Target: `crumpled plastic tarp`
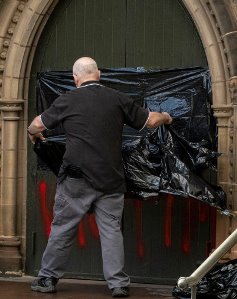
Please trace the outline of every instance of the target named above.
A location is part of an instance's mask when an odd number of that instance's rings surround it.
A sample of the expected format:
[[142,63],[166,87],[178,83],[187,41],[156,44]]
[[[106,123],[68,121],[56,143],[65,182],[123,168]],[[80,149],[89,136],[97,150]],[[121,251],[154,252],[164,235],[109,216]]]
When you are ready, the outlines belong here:
[[[138,132],[125,125],[123,137],[123,158],[128,190],[134,192],[142,198],[145,199],[163,192],[185,197],[191,196],[218,208],[223,211],[226,209],[226,195],[220,187],[214,186],[202,178],[200,170],[210,168],[215,169],[216,159],[219,154],[216,151],[216,125],[210,109],[210,100],[211,88],[209,71],[204,68],[197,68],[162,70],[146,70],[142,68],[102,69],[101,83],[105,85],[121,91],[133,98],[141,105],[147,106],[152,111],[168,111],[174,119],[172,125],[160,127],[154,130],[145,130]],[[74,88],[71,72],[63,71],[38,73],[37,88],[37,111],[39,115],[62,93]],[[37,142],[34,149],[38,155],[56,175],[58,172],[64,151],[64,133],[61,126],[54,130],[46,131],[46,142]]]
[[[222,264],[218,264],[210,271],[204,276],[197,286],[197,298],[201,298],[206,299],[204,298],[228,299],[232,299],[237,298],[237,259]],[[190,289],[182,290],[176,286],[173,290],[172,295],[176,298],[184,299],[187,298],[191,298],[191,293]]]
[[213,162],[216,158],[218,154],[205,147],[205,142],[196,143],[192,142],[188,142],[182,137],[178,136],[172,128],[167,126],[162,126],[149,135],[145,137],[138,138],[133,141],[124,142],[123,147],[123,156],[125,172],[127,179],[128,189],[133,191],[137,194],[144,198],[149,197],[152,193],[156,196],[159,192],[168,193],[184,197],[193,197],[201,200],[213,206],[218,207],[225,211],[226,207],[226,201],[225,194],[222,189],[216,186],[212,186],[202,179],[198,173],[203,168],[208,167],[214,167]]

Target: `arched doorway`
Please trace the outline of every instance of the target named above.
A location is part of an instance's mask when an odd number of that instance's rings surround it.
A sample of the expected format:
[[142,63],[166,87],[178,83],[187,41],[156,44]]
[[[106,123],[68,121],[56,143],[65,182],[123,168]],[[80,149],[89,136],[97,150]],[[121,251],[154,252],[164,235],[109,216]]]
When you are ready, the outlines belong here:
[[[159,68],[201,66],[206,66],[207,63],[203,47],[195,27],[187,12],[179,1],[166,0],[158,1],[136,1],[132,0],[114,1],[83,1],[67,0],[58,4],[45,27],[37,46],[32,67],[29,100],[29,118],[32,119],[35,114],[35,88],[37,72],[41,71],[70,69],[72,64],[77,57],[85,55],[95,57],[100,67],[135,67],[139,66]],[[210,236],[210,219],[200,227],[198,237],[193,239],[194,244],[199,243],[203,245],[185,257],[187,263],[183,263],[183,253],[180,249],[179,239],[175,238],[176,243],[171,251],[165,247],[160,237],[164,220],[165,203],[146,202],[142,206],[136,202],[128,201],[125,208],[124,230],[128,262],[128,271],[135,281],[146,282],[165,282],[174,281],[180,273],[189,273],[206,255],[206,246]],[[27,258],[27,273],[35,275],[39,267],[42,253],[46,242],[46,238],[43,223],[47,225],[50,220],[49,212],[52,207],[55,187],[55,179],[51,173],[37,169],[37,162],[31,149],[29,147],[28,156],[29,165],[28,172],[28,207]],[[88,278],[101,278],[100,246],[96,234],[93,236],[93,219],[89,215],[81,229],[81,237],[87,240],[86,246],[82,247],[83,240],[81,239],[81,248],[76,246],[72,254],[72,258],[68,268],[68,276],[74,276]],[[176,223],[181,223],[185,210],[191,208],[184,203],[177,205]],[[167,271],[166,267],[167,263],[177,264],[176,270]],[[134,220],[137,216],[137,228],[134,228]],[[143,254],[143,249],[138,246],[147,248],[146,255]],[[135,237],[136,231],[139,238],[138,244]],[[157,248],[161,249],[158,257]],[[48,206],[41,205],[47,202]]]

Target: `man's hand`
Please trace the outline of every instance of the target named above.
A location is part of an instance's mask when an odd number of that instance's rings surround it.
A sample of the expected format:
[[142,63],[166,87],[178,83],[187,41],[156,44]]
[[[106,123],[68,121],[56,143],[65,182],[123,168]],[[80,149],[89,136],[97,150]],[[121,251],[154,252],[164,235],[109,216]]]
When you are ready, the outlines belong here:
[[161,113],[165,116],[164,123],[165,124],[171,124],[173,120],[172,119],[172,118],[169,113],[165,112],[163,112]]
[[45,139],[41,132],[45,130],[45,128],[41,120],[41,118],[42,117],[38,116],[34,118],[34,119],[28,128],[28,130],[27,128],[29,138],[33,144],[35,143],[36,139],[45,140]]
[[160,126],[160,125],[167,124],[171,124],[172,122],[172,117],[168,114],[170,113],[164,112],[150,112],[149,115],[148,122],[147,120],[146,127],[149,128],[156,128]]
[[33,144],[35,144],[37,138],[38,139],[39,139],[43,141],[45,140],[44,135],[43,137],[42,133],[37,133],[33,135],[28,132],[29,139],[30,139]]

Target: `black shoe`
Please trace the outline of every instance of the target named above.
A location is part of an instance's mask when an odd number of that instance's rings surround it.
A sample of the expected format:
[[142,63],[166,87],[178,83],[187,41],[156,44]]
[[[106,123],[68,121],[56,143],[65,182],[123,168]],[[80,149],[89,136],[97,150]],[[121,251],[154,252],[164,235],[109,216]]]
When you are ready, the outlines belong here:
[[112,289],[112,297],[128,297],[129,295],[129,288],[127,287],[116,287]]
[[56,292],[56,285],[58,281],[58,279],[53,277],[42,277],[35,279],[31,284],[31,290],[33,291],[45,293],[52,293]]

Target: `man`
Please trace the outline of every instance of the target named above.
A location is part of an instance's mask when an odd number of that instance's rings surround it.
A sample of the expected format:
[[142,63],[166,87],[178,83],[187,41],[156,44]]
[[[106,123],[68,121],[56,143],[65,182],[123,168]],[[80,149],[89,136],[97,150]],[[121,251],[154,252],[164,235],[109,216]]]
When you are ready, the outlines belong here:
[[126,124],[138,130],[145,128],[143,127],[154,128],[164,124],[169,124],[173,121],[168,113],[149,112],[149,110],[139,106],[134,100],[119,92],[99,84],[100,74],[96,62],[88,57],[82,57],[73,64],[73,77],[77,88],[57,98],[51,106],[39,116],[34,119],[28,128],[29,139],[34,143],[37,138],[44,139],[41,132],[52,129],[61,123],[65,131],[66,139],[66,149],[58,180],[54,209],[54,217],[51,227],[51,232],[48,243],[42,258],[42,264],[37,279],[30,285],[33,291],[46,292],[55,292],[58,279],[62,277],[72,245],[76,237],[78,224],[82,218],[92,206],[94,211],[100,235],[103,264],[103,273],[113,297],[129,297],[129,276],[123,271],[124,265],[124,258],[123,237],[120,228],[124,202],[124,192],[126,191],[121,153],[123,125]]

